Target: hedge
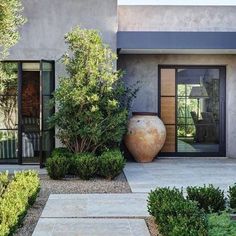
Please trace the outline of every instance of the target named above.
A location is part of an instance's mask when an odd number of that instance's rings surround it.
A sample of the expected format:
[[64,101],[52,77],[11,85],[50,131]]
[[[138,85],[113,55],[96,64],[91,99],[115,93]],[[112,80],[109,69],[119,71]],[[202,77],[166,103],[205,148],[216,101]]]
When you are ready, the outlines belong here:
[[182,192],[175,188],[172,189],[168,188],[158,188],[150,193],[149,192],[148,203],[148,212],[154,217],[159,229],[160,233],[164,236],[208,236],[207,228],[208,228],[207,222],[207,218],[203,211],[199,209],[196,203],[185,199],[183,196]]
[[0,236],[6,236],[12,234],[20,223],[25,215],[27,210],[29,206],[33,204],[36,198],[40,188],[40,184],[37,172],[33,171],[24,171],[20,172],[16,172],[11,182],[10,181],[0,199]]

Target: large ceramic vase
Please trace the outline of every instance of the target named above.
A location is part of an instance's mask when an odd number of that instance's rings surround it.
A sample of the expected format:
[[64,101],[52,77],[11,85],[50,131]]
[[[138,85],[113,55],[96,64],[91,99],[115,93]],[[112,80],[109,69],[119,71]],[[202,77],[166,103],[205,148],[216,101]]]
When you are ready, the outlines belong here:
[[126,135],[124,140],[125,144],[129,151],[137,162],[141,162],[143,163],[147,162],[151,162],[157,155],[163,146],[166,138],[166,130],[164,125],[157,115],[157,113],[142,112],[134,112],[132,117],[129,121],[128,126],[128,131]]

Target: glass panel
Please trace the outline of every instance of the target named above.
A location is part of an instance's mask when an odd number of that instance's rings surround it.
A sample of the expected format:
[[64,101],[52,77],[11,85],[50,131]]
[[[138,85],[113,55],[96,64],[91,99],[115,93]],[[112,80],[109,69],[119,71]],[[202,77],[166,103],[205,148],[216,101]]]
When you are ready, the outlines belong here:
[[32,71],[30,72],[35,71],[40,71],[40,63],[35,62],[37,63],[35,63],[30,62],[26,63],[22,63],[22,70],[25,71]]
[[39,67],[40,63],[23,63],[22,82],[22,110],[21,114],[22,120],[21,119],[22,131],[22,157],[23,163],[39,163],[40,145],[40,72],[37,67]]
[[18,112],[17,101],[17,97],[15,96],[6,96],[0,95],[0,129],[17,129],[18,125]]
[[47,158],[51,153],[54,147],[54,130],[50,129],[49,130],[48,119],[53,113],[55,111],[49,105],[50,100],[52,97],[52,93],[54,90],[54,77],[53,64],[50,62],[43,61],[41,62],[42,74],[42,79],[41,77],[42,85],[42,94],[41,94],[43,102],[42,111],[43,126],[42,127],[42,163],[44,163]]
[[53,82],[53,77],[52,64],[47,62],[43,62],[42,66],[43,68],[43,72],[42,70],[43,76],[43,82],[42,80],[43,86],[43,94],[45,95],[49,95],[53,92],[54,88],[53,84],[54,80]]
[[54,132],[50,130],[51,131],[45,131],[43,132],[42,145],[43,162],[44,164],[46,160],[50,155],[54,147]]
[[16,163],[17,161],[17,152],[18,138],[18,134],[17,130],[0,130],[0,162],[4,162],[2,161],[8,162],[12,162],[14,159]]
[[177,127],[178,143],[178,152],[219,152],[219,110],[220,106],[219,101],[219,76],[220,74],[219,69],[213,69],[209,68],[203,69],[198,69],[185,69],[177,70],[178,76],[177,86],[178,92],[178,101],[177,99],[178,107]]
[[51,117],[52,116],[54,111],[53,110],[50,105],[50,101],[52,98],[52,96],[43,96],[43,103],[44,107],[43,114],[43,130],[48,130],[49,128],[48,121],[49,117]]
[[0,62],[0,66],[2,70],[0,76],[0,95],[17,95],[18,74],[18,64],[16,63],[11,62],[7,63],[2,62],[1,64]]

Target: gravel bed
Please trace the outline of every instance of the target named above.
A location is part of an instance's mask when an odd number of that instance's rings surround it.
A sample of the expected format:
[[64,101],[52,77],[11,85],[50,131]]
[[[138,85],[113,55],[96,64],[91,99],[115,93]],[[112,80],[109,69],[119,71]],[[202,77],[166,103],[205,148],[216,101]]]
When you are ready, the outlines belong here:
[[31,236],[44,207],[50,194],[53,193],[57,194],[61,193],[130,193],[131,190],[127,181],[123,173],[114,179],[115,180],[110,181],[98,178],[87,181],[82,180],[74,178],[69,178],[62,180],[52,180],[46,175],[40,175],[41,189],[39,195],[34,204],[28,211],[26,216],[23,221],[22,227],[17,230],[14,235],[17,236]]
[[148,227],[150,234],[150,236],[161,236],[161,235],[158,231],[157,224],[156,226],[155,219],[152,217],[148,217],[146,218],[145,219],[146,223]]

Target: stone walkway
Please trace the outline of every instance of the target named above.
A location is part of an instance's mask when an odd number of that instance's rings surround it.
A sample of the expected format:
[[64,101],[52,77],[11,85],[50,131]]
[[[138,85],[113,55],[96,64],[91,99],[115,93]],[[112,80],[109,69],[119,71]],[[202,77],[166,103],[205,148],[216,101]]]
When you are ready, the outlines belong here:
[[[218,186],[226,192],[229,186],[236,182],[236,159],[218,158],[173,158],[169,159],[161,159],[157,160],[152,163],[143,164],[137,163],[127,163],[124,171],[130,186],[133,193],[119,194],[51,194],[49,198],[32,236],[60,236],[64,235],[77,236],[111,236],[109,235],[118,236],[146,236],[150,235],[144,218],[148,216],[147,207],[147,194],[152,189],[159,187],[174,187],[186,189],[187,186],[201,186],[205,184],[211,184]],[[0,165],[0,171],[7,168]],[[13,172],[15,168],[13,165],[9,172]],[[26,169],[26,165],[16,169]],[[35,167],[41,174],[42,171]]]
[[42,214],[34,231],[33,236],[58,236],[63,235],[78,236],[88,236],[92,235],[101,236],[119,235],[126,236],[150,236],[149,231],[145,222],[144,218],[148,216],[146,198],[147,200],[147,194],[140,194],[132,193],[130,194],[54,194],[50,195]]
[[169,159],[160,159],[155,161],[151,163],[139,164],[141,163],[127,163],[124,171],[129,184],[133,193],[146,193],[153,189],[157,187],[174,187],[186,189],[187,186],[201,186],[205,184],[212,184],[215,186],[219,187],[226,192],[228,190],[228,186],[234,184],[236,181],[236,159],[220,158],[190,158],[186,159],[182,158],[178,158],[176,159],[173,158]]

